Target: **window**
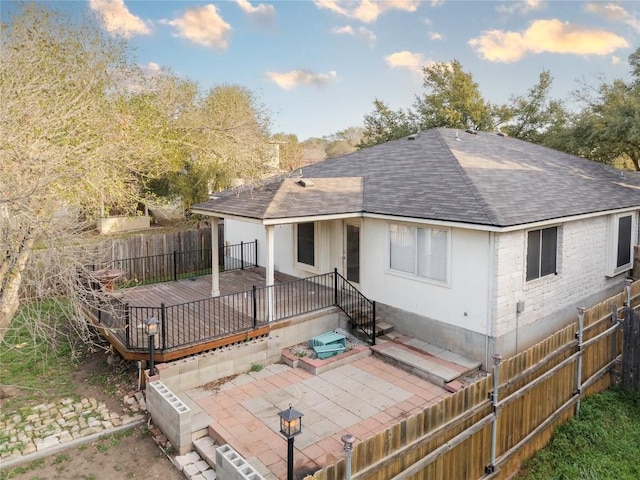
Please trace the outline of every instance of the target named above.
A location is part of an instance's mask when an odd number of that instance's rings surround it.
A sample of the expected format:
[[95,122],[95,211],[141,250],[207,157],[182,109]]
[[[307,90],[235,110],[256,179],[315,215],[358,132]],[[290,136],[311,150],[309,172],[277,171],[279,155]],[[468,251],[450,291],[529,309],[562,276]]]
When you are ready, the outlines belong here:
[[527,281],[533,280],[548,275],[557,273],[556,263],[557,259],[557,249],[558,227],[551,227],[543,229],[529,231],[527,241],[527,253],[526,276]]
[[625,214],[614,216],[611,226],[611,240],[609,250],[608,275],[613,276],[626,271],[632,268],[632,246],[633,248],[632,235],[634,221],[633,214]]
[[442,282],[448,282],[447,266],[448,262],[448,231],[434,228],[421,228],[392,224],[389,226],[390,240],[390,269]]
[[301,223],[297,225],[297,262],[315,267],[315,227],[314,223]]

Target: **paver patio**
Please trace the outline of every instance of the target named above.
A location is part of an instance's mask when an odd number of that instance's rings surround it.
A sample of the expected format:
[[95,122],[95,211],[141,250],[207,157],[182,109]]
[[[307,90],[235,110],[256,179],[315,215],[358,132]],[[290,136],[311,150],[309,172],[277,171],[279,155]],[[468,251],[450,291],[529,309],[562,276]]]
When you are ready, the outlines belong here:
[[344,455],[341,437],[349,431],[360,442],[451,394],[442,388],[372,356],[368,356],[316,376],[301,369],[279,364],[267,365],[263,370],[240,375],[215,391],[208,391],[200,387],[186,392],[213,420],[211,427],[217,435],[239,452],[252,466],[270,480],[286,479],[287,441],[279,434],[279,420],[278,413],[291,405],[302,413],[302,432],[295,440],[295,468],[298,473],[311,473],[320,468],[334,463]]

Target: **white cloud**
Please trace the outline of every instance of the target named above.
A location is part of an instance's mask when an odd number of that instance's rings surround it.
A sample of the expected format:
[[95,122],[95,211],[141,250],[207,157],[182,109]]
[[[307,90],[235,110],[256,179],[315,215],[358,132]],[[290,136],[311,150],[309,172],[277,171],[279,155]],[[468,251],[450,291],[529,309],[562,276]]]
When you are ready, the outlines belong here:
[[230,25],[222,19],[214,5],[209,4],[204,6],[186,10],[182,17],[179,17],[172,20],[164,20],[161,22],[173,26],[177,31],[176,36],[186,39],[200,45],[221,49],[226,49],[228,45],[228,39],[232,29]]
[[444,36],[438,32],[432,31],[433,32],[429,32],[429,38],[432,40],[436,41],[443,40],[444,38]]
[[614,55],[614,56],[611,57],[611,61],[613,65],[618,65],[622,62],[621,61],[620,57]]
[[287,72],[267,72],[266,77],[285,90],[290,90],[300,85],[310,85],[318,87],[322,87],[334,81],[337,77],[337,74],[334,70],[324,74],[322,73],[316,73],[306,70],[297,69]]
[[331,31],[335,34],[342,34],[351,35],[361,40],[371,47],[373,46],[376,40],[375,34],[370,30],[362,26],[355,29],[349,25],[342,27],[334,27]]
[[124,3],[124,0],[89,0],[90,9],[99,13],[105,28],[108,32],[120,34],[126,37],[137,35],[149,34],[151,30],[140,17],[135,15],[130,12]]
[[418,6],[419,0],[386,0],[382,2],[374,0],[314,0],[314,4],[321,9],[327,9],[335,13],[367,23],[375,22],[380,15],[386,11],[394,9],[410,12],[415,12]]
[[519,60],[529,54],[551,53],[585,55],[607,55],[619,48],[628,47],[628,42],[622,37],[605,30],[588,28],[575,25],[555,19],[548,20],[538,20],[531,23],[528,29],[522,32],[494,30],[485,31],[478,37],[470,39],[468,44],[478,52],[483,58],[492,62],[503,62],[507,63]]
[[500,13],[507,14],[511,14],[518,13],[524,15],[531,11],[538,10],[544,7],[544,2],[541,0],[517,0],[513,1],[506,1],[496,7],[496,10]]
[[418,53],[414,53],[407,51],[400,51],[387,56],[385,59],[386,63],[392,68],[406,68],[415,73],[422,74],[422,68],[433,62],[425,60],[422,54]]
[[261,23],[267,24],[272,22],[275,17],[275,8],[273,5],[261,3],[256,6],[252,5],[248,0],[235,0],[238,5],[244,12],[258,20]]
[[600,3],[588,3],[585,8],[587,12],[603,17],[611,21],[621,22],[629,26],[638,32],[640,32],[640,18],[637,16],[632,14],[619,5],[611,3],[606,4]]
[[445,2],[445,0],[431,0],[430,4],[431,4],[432,7],[437,7],[442,6]]

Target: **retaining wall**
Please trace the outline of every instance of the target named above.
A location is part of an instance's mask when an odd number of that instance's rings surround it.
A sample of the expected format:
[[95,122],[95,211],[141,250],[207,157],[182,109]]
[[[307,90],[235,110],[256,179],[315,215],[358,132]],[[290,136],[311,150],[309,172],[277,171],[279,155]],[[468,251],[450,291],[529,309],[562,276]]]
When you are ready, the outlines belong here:
[[160,380],[155,380],[147,383],[146,395],[147,408],[151,415],[155,424],[159,426],[161,430],[167,438],[176,449],[178,454],[182,455],[192,450],[192,437],[191,418],[192,412],[190,408],[186,405]]
[[270,335],[259,338],[170,362],[156,365],[158,379],[175,394],[204,385],[220,378],[249,371],[253,364],[265,365],[279,362],[284,348],[304,342],[313,337],[347,325],[343,315],[336,307],[272,323]]

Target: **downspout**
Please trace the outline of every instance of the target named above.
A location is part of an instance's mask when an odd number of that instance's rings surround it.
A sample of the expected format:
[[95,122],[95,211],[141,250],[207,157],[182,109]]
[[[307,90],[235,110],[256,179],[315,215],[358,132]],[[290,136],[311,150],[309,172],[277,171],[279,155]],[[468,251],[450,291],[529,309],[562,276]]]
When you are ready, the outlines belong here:
[[495,232],[488,232],[489,238],[489,245],[488,243],[489,251],[488,276],[487,303],[486,322],[485,349],[485,360],[484,364],[487,368],[492,360],[492,355],[489,351],[489,342],[490,337],[494,332],[493,304],[495,295],[496,284],[495,271],[496,271],[495,264],[496,260],[495,247]]

